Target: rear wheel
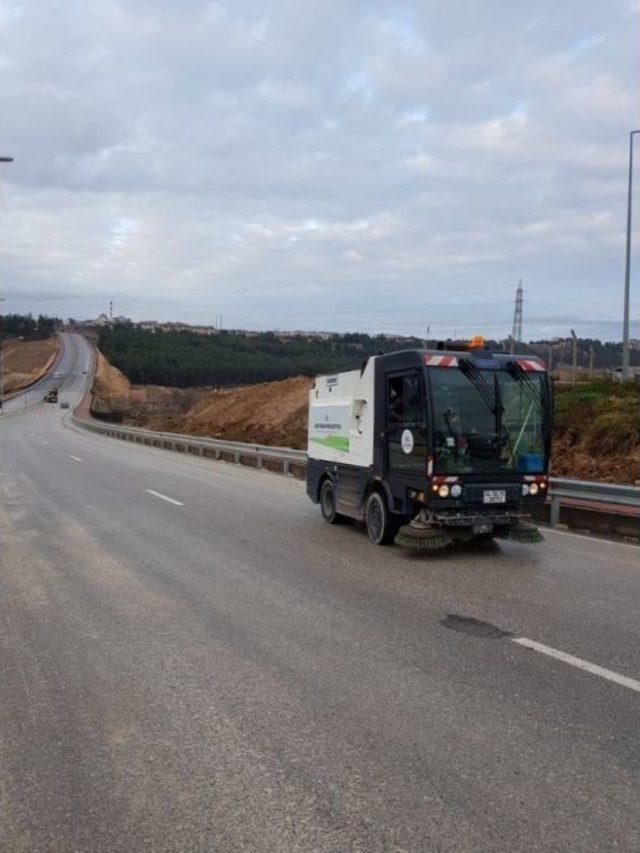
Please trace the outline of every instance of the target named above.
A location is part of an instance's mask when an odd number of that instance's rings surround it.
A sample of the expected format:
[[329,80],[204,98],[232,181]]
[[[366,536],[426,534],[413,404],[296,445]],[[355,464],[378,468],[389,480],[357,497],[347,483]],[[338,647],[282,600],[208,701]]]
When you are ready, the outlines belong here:
[[341,517],[336,511],[336,505],[335,486],[332,480],[326,479],[322,484],[320,491],[320,505],[323,518],[330,524],[340,523]]
[[400,519],[390,513],[384,496],[378,492],[372,492],[367,501],[365,516],[367,532],[371,542],[376,545],[387,545],[392,543],[398,531]]

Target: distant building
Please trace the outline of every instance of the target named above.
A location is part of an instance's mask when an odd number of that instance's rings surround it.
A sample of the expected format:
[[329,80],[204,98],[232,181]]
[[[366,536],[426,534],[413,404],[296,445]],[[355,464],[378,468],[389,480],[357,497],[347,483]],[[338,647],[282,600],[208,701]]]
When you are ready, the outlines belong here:
[[105,313],[101,313],[94,319],[89,319],[82,321],[80,321],[82,325],[90,327],[100,327],[131,322],[131,320],[123,315],[119,315],[115,317],[111,318]]
[[303,338],[317,340],[329,340],[334,333],[323,331],[284,330],[278,330],[274,332],[275,336],[284,341],[296,338]]
[[136,324],[138,328],[145,330],[154,332],[161,331],[169,331],[173,332],[186,331],[202,335],[210,335],[217,334],[219,330],[213,326],[194,326],[186,323],[176,322],[163,322],[152,320],[141,321]]

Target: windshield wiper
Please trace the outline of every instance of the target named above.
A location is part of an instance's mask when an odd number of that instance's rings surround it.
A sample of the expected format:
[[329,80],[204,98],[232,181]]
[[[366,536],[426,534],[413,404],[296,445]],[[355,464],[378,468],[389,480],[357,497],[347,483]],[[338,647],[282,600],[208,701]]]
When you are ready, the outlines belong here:
[[489,384],[479,370],[468,359],[459,359],[459,368],[465,377],[470,380],[491,412],[497,416],[501,416],[504,411],[503,407],[494,388]]
[[533,382],[527,371],[526,371],[515,361],[509,361],[506,366],[507,371],[514,381],[521,383],[529,397],[530,401],[543,407],[544,400],[541,384]]
[[477,390],[483,400],[496,419],[496,436],[498,441],[502,441],[501,437],[504,433],[510,452],[513,453],[513,449],[510,436],[507,429],[503,426],[503,417],[505,410],[500,398],[499,384],[494,378],[494,385],[493,389],[482,374],[475,366],[472,362],[467,359],[459,359],[459,368],[465,377],[469,379]]

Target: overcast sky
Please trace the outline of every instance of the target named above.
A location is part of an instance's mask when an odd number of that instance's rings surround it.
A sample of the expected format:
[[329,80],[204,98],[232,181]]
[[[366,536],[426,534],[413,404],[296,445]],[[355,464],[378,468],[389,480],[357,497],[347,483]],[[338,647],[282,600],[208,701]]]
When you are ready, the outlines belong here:
[[[109,308],[132,317],[213,323],[221,312],[224,327],[358,330],[443,335],[481,333],[504,335],[510,331],[517,280],[525,285],[525,338],[569,333],[621,338],[628,131],[639,124],[638,0],[537,0],[429,0],[393,3],[358,0],[200,2],[196,0],[4,0],[1,12],[0,153],[13,154],[16,163],[2,167],[0,286],[7,298],[4,308],[87,318]],[[634,269],[633,318],[640,314],[639,264]]]

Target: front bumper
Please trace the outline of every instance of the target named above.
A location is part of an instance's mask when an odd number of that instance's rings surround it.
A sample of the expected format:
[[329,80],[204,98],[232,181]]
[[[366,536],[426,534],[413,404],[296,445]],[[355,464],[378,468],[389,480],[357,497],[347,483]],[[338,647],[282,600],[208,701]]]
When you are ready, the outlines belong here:
[[457,528],[465,527],[470,528],[479,525],[491,524],[497,526],[502,526],[514,523],[528,518],[528,514],[521,508],[506,509],[500,510],[495,509],[474,508],[454,510],[439,510],[430,508],[430,522],[439,526]]

